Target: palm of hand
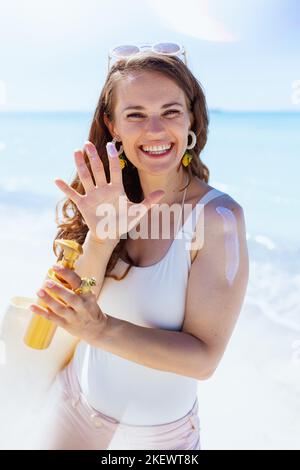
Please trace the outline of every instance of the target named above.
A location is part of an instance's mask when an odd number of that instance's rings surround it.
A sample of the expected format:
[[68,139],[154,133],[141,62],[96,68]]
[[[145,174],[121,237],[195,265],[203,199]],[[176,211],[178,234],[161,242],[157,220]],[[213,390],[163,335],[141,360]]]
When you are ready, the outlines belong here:
[[85,144],[85,149],[88,156],[92,173],[96,184],[94,184],[90,171],[85,163],[84,154],[81,150],[74,152],[75,160],[79,177],[85,191],[84,195],[80,194],[62,180],[58,179],[54,181],[60,189],[74,202],[80,212],[93,236],[100,241],[104,241],[108,237],[118,240],[122,235],[130,230],[138,224],[140,220],[150,208],[152,204],[156,203],[161,199],[164,194],[164,190],[157,190],[151,193],[140,203],[133,203],[127,197],[124,188],[122,178],[122,174],[116,149],[112,143],[107,143],[107,148],[109,157],[110,183],[107,182],[102,161],[95,147],[90,141]]

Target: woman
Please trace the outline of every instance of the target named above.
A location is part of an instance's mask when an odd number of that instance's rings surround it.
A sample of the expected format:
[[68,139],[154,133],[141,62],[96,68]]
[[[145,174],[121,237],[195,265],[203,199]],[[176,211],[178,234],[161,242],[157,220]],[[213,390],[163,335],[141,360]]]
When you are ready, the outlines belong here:
[[[243,209],[231,196],[208,185],[209,171],[199,157],[207,141],[208,119],[205,97],[200,85],[186,65],[178,57],[144,52],[117,61],[110,69],[94,114],[88,142],[74,154],[78,173],[69,187],[62,179],[55,182],[66,196],[57,238],[74,239],[83,245],[84,253],[77,264],[76,273],[66,269],[58,271],[72,288],[44,284],[38,294],[48,306],[47,310],[35,305],[31,307],[34,312],[50,319],[80,339],[72,360],[58,376],[56,384],[60,395],[41,439],[41,447],[49,449],[200,449],[200,422],[198,414],[197,382],[211,377],[222,357],[242,307],[248,280],[248,258]],[[181,211],[167,224],[174,236],[165,237],[164,228],[154,217],[159,206],[169,209],[175,205]],[[98,284],[91,292],[83,294],[74,293],[80,286],[82,276],[94,276]],[[110,207],[108,218],[101,217],[103,204]],[[110,227],[117,227],[116,231],[104,232],[104,221]],[[145,229],[144,237],[136,236],[140,227]],[[66,304],[56,301],[51,293],[58,295]],[[158,237],[151,236],[151,229],[158,229]],[[114,144],[117,140],[122,146],[118,152]],[[191,209],[186,217],[185,207]],[[163,224],[166,219],[166,210],[163,214]]]

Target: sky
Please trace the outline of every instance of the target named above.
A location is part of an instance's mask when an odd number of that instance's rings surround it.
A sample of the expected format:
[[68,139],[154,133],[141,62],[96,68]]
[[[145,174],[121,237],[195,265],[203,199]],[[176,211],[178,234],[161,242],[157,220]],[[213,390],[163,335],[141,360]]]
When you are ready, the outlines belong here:
[[113,46],[119,44],[167,42],[178,42],[187,49],[189,67],[203,86],[209,108],[237,111],[272,111],[277,110],[300,111],[300,2],[296,0],[128,0],[63,0],[43,0],[1,0],[0,21],[0,111],[90,111],[94,109],[107,74],[107,52]]

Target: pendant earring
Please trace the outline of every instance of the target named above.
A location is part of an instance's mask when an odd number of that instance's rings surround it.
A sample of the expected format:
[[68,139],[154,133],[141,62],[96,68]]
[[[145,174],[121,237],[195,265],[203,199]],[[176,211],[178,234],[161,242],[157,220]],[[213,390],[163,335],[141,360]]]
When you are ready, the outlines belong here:
[[[121,145],[118,151],[118,148],[117,150],[119,159],[120,167],[123,171],[123,169],[127,164],[127,162],[124,157],[123,152],[123,146]],[[117,137],[114,137],[113,139],[113,143],[116,144],[117,140]]]
[[[181,161],[182,161],[183,166],[187,167],[190,163],[193,157],[192,156],[189,152],[186,151]],[[188,134],[192,136],[192,140],[191,144],[187,146],[187,149],[191,149],[195,147],[197,139],[196,140],[196,135],[193,131],[189,131]]]

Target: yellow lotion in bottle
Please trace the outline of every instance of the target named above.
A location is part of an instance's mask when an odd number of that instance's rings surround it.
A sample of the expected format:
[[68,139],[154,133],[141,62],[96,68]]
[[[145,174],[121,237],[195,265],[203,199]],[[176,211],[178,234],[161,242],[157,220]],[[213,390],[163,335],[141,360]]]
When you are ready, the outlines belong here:
[[[53,322],[37,314],[33,314],[30,322],[24,337],[25,344],[30,347],[36,349],[46,349],[50,344],[57,328],[57,325]],[[59,239],[55,241],[55,245],[61,247],[63,254],[63,258],[56,263],[73,270],[75,269],[75,262],[79,256],[83,253],[82,246],[73,240]],[[50,268],[47,274],[48,278],[52,279],[66,287],[70,288],[69,284]],[[47,309],[47,305],[40,299],[38,299],[37,304]],[[62,303],[64,302],[60,299]]]

